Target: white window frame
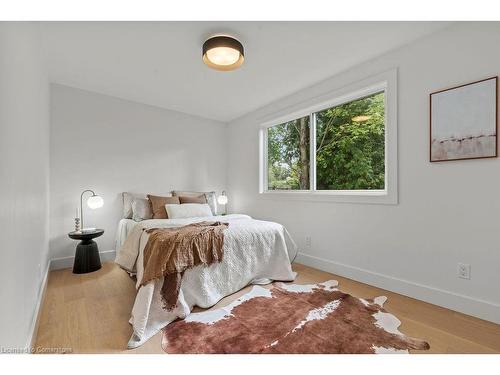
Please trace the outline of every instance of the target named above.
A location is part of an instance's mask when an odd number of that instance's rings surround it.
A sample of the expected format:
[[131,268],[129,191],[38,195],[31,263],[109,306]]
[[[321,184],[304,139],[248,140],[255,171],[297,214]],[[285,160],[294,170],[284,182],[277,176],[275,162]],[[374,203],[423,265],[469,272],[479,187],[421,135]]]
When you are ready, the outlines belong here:
[[[262,198],[302,200],[328,202],[389,204],[398,204],[397,184],[397,70],[394,69],[332,91],[328,94],[314,98],[281,112],[270,116],[261,123],[259,131],[259,192]],[[384,91],[385,105],[385,189],[377,190],[316,190],[316,155],[315,122],[312,117],[315,113],[377,93]],[[267,129],[274,126],[303,117],[310,115],[310,190],[268,190],[267,148]]]

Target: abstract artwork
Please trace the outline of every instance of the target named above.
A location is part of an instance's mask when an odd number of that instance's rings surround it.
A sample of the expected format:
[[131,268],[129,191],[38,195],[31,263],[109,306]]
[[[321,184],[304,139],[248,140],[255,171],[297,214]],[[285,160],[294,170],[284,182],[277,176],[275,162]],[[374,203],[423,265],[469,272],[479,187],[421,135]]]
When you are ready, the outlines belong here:
[[435,92],[430,95],[430,161],[434,162],[466,159],[489,158],[497,156],[497,104],[498,76]]

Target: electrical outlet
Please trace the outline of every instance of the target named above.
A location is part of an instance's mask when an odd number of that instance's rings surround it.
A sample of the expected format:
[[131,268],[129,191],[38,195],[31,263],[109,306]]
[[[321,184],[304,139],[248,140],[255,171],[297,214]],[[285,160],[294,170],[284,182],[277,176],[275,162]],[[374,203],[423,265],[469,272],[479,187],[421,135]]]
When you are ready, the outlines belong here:
[[471,265],[469,264],[462,263],[458,263],[457,274],[458,272],[458,277],[464,279],[470,279],[471,277]]
[[305,239],[305,244],[307,248],[310,248],[311,246],[311,238],[310,236],[306,236]]

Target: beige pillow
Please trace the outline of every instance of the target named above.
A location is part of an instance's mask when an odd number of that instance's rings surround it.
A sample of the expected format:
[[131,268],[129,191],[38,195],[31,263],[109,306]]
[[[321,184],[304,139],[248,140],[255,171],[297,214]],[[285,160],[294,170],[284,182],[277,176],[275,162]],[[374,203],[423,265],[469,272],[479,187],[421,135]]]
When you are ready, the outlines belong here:
[[206,204],[207,202],[207,200],[204,194],[203,195],[195,196],[179,196],[180,203],[183,204]]
[[132,202],[132,219],[135,221],[140,221],[150,219],[152,218],[152,214],[151,207],[150,203],[148,199],[140,198],[135,198]]
[[151,205],[152,215],[152,219],[167,219],[168,217],[165,207],[166,204],[180,204],[179,197],[173,196],[175,197],[166,197],[150,195],[148,194],[147,196]]
[[135,194],[127,192],[123,192],[122,195],[123,209],[123,213],[122,217],[125,218],[129,219],[133,217],[133,215],[132,204],[135,198],[141,198],[145,199],[144,195]]

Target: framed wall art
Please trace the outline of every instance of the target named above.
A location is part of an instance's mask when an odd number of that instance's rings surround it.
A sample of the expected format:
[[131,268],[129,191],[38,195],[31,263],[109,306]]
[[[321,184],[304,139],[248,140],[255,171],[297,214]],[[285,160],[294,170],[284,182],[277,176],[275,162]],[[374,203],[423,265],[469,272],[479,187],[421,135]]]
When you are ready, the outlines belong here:
[[469,159],[490,158],[497,156],[498,101],[497,97],[498,87],[498,76],[438,91],[430,94],[430,161],[434,162]]

